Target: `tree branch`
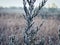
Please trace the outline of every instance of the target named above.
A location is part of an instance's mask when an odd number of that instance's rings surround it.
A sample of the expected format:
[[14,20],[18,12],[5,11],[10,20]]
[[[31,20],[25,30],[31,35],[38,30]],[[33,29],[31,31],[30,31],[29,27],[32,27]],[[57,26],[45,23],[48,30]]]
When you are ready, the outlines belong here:
[[29,12],[26,6],[26,2],[27,1],[23,0],[24,10],[26,14],[26,16],[29,15]]
[[33,13],[32,18],[37,16],[39,13],[40,9],[44,6],[47,1],[48,0],[43,0],[42,3],[40,3],[38,8],[36,12],[34,10],[34,15]]

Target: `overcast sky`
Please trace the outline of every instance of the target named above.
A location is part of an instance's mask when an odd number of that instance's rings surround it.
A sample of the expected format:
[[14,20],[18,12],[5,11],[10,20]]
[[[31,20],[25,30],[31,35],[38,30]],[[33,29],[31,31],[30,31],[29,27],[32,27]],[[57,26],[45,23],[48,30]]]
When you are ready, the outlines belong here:
[[[0,0],[0,6],[7,7],[13,7],[11,6],[19,7],[23,7],[23,0]],[[48,7],[49,4],[55,3],[58,7],[59,9],[60,7],[60,0],[48,0],[45,6],[46,7]],[[35,6],[38,6],[39,2],[41,2],[41,0],[37,0],[35,4]]]

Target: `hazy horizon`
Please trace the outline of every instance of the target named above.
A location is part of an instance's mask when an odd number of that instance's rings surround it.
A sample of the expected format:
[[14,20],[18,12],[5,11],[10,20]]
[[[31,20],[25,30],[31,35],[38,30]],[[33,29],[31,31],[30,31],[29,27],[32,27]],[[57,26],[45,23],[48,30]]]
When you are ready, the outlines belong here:
[[[23,7],[23,0],[0,0],[0,7]],[[59,3],[60,5],[60,0],[48,0],[45,6],[43,7],[49,7],[50,4],[55,3],[56,4],[58,8],[60,8]],[[35,4],[35,7],[37,7],[42,0],[37,0]],[[27,4],[27,6],[28,6],[28,5]]]

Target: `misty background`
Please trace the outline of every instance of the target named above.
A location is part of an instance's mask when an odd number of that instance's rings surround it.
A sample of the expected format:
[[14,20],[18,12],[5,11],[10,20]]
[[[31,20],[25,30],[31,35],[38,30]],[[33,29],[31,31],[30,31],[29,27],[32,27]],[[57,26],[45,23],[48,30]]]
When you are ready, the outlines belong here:
[[[0,0],[0,7],[23,7],[23,0]],[[60,7],[59,3],[60,5],[60,0],[48,0],[47,4],[44,6],[48,8],[50,4],[55,3],[56,4],[59,9]],[[43,0],[37,0],[35,3],[35,7],[39,5],[39,3]],[[28,4],[27,5],[28,7]]]

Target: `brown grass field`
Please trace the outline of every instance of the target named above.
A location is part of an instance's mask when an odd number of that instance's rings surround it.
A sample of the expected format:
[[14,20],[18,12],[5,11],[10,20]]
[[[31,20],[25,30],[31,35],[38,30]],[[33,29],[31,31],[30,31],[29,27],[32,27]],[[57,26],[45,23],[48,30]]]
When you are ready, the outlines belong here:
[[[12,35],[12,34],[15,35],[16,35],[16,36],[19,40],[18,44],[20,42],[21,43],[23,43],[23,33],[25,29],[26,25],[26,21],[22,15],[23,14],[17,14],[19,13],[15,14],[17,13],[8,14],[10,13],[2,14],[4,13],[0,14],[1,15],[0,18],[0,35],[4,35],[5,41],[3,41],[4,45],[7,45],[5,43],[9,42],[8,41],[8,37]],[[40,25],[42,22],[43,21],[44,21],[43,25],[38,32],[37,37],[37,39],[40,39],[43,35],[45,37],[46,41],[46,43],[48,42],[48,38],[49,36],[53,37],[53,41],[55,45],[58,43],[58,28],[60,24],[60,21],[59,20],[55,18],[53,20],[53,17],[51,17],[47,19],[43,19],[40,17],[35,17],[34,19],[34,23],[35,22],[33,27],[35,28],[35,27]],[[49,44],[47,44],[45,44],[47,45]],[[24,44],[22,44],[22,45],[23,45]]]

